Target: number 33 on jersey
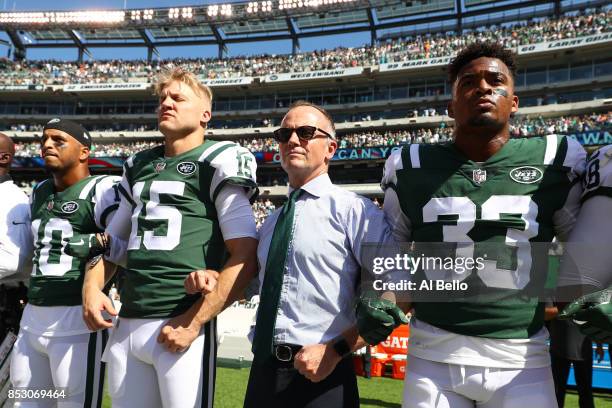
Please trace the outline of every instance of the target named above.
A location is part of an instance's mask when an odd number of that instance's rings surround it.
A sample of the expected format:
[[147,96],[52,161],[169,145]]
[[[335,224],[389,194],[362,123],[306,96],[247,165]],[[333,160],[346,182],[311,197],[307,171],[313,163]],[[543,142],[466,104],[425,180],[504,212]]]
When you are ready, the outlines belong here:
[[[579,181],[584,169],[586,155],[583,148],[573,139],[555,135],[541,138],[510,139],[501,150],[484,162],[478,163],[467,159],[453,144],[425,145],[414,144],[393,153],[386,163],[382,184],[383,188],[395,191],[402,215],[387,217],[396,220],[393,228],[403,241],[420,243],[437,242],[458,243],[456,257],[473,258],[483,256],[482,247],[495,248],[494,256],[489,255],[482,268],[455,275],[451,279],[463,281],[476,293],[493,294],[486,306],[466,302],[420,303],[414,305],[419,319],[455,333],[476,336],[511,338],[526,338],[539,329],[543,315],[535,310],[538,305],[538,298],[516,298],[518,290],[542,290],[547,278],[546,259],[533,259],[532,242],[550,242],[555,235],[563,238],[573,226],[579,206]],[[575,185],[578,191],[575,198],[570,192]]]

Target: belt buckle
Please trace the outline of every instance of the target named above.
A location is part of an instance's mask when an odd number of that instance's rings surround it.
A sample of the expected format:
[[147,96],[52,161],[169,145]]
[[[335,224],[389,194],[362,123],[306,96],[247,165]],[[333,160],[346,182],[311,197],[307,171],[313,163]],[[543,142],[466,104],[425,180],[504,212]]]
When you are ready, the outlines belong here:
[[289,362],[292,360],[293,356],[293,352],[291,347],[287,345],[281,345],[283,344],[279,345],[276,345],[274,349],[276,358],[280,361],[285,362]]

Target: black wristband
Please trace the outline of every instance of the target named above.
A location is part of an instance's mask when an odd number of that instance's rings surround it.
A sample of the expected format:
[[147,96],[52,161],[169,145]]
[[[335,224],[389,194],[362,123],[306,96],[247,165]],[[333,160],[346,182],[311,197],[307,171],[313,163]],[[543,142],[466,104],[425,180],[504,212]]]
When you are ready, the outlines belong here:
[[345,358],[347,356],[351,354],[351,349],[349,345],[343,336],[339,336],[339,337],[333,340],[332,347],[341,358]]
[[109,240],[104,233],[100,233],[100,238],[101,242],[98,243],[97,234],[94,235],[94,245],[91,246],[88,256],[88,259],[92,259],[99,256],[104,255],[108,256],[110,249]]

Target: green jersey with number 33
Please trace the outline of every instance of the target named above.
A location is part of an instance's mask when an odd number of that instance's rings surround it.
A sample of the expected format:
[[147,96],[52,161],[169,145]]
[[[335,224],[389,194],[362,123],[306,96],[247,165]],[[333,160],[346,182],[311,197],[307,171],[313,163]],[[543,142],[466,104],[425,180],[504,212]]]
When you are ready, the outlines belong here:
[[[469,298],[446,302],[415,302],[416,318],[432,325],[457,334],[493,338],[528,338],[543,327],[543,305],[537,295],[543,292],[548,273],[546,252],[533,250],[532,242],[550,242],[554,236],[567,233],[575,220],[579,198],[568,199],[570,191],[584,171],[585,151],[575,140],[555,135],[544,137],[510,139],[501,150],[484,162],[478,163],[467,159],[453,144],[422,145],[414,144],[397,151],[387,160],[382,183],[384,189],[393,188],[397,194],[402,213],[407,221],[410,236],[403,237],[407,242],[424,243],[448,242],[457,244],[455,257],[484,259],[481,265],[463,273],[453,273],[450,279],[466,283],[470,294],[478,293],[477,301]],[[440,275],[426,270],[415,275],[416,279],[436,280]]]
[[69,240],[72,245],[88,245],[89,236],[94,233],[103,232],[113,213],[117,209],[119,201],[118,184],[120,178],[116,176],[89,176],[60,192],[56,191],[53,180],[49,179],[39,183],[33,191],[31,198],[31,214],[34,243],[33,267],[28,296],[30,303],[39,306],[75,306],[81,304],[81,290],[86,259],[74,257],[65,253],[65,247]]
[[231,142],[208,141],[189,151],[174,157],[165,158],[163,145],[137,154],[127,160],[124,166],[124,176],[119,189],[130,203],[132,210],[125,279],[121,289],[122,308],[119,314],[124,317],[143,318],[159,318],[176,316],[187,310],[200,296],[185,294],[184,280],[190,272],[200,269],[220,270],[225,260],[225,247],[216,212],[215,201],[223,186],[228,184],[245,187],[249,199],[254,200],[258,192],[255,178],[256,164],[254,156],[247,150]]

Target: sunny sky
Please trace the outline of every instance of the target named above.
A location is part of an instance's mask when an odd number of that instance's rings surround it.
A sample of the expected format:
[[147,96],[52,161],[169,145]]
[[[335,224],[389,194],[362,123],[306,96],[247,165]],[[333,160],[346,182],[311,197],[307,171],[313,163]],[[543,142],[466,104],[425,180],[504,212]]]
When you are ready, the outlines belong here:
[[[198,2],[197,0],[88,0],[84,1],[64,0],[45,1],[37,0],[0,0],[1,11],[75,10],[90,9],[112,9],[158,7],[167,7],[193,5],[198,4],[223,3],[219,0],[215,1],[206,0]],[[332,48],[338,46],[358,46],[369,42],[369,34],[365,32],[322,38],[307,38],[300,41],[301,51],[309,51],[324,48]],[[266,53],[286,54],[291,53],[291,41],[277,41],[275,42],[263,42],[256,45],[252,43],[228,45],[229,55],[248,55]],[[217,57],[217,46],[190,46],[188,47],[160,47],[159,52],[162,58],[183,57]],[[94,59],[109,59],[119,57],[125,59],[146,59],[146,48],[125,48],[121,49],[91,48]],[[53,59],[74,60],[78,57],[76,49],[28,50],[27,59]],[[0,45],[0,56],[7,57],[8,47]],[[0,38],[8,39],[6,35],[2,33]],[[52,4],[52,9],[48,6]]]

